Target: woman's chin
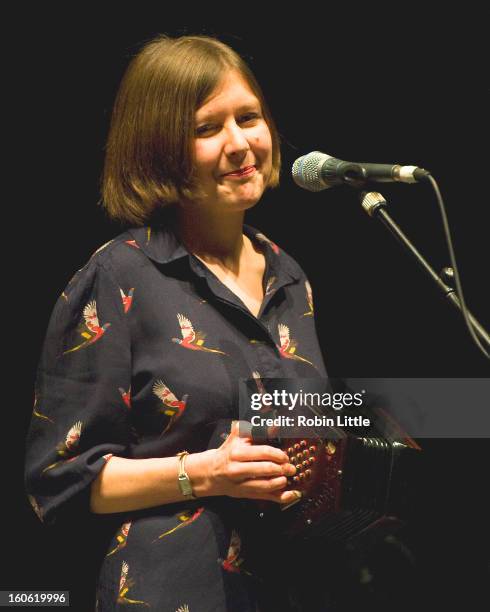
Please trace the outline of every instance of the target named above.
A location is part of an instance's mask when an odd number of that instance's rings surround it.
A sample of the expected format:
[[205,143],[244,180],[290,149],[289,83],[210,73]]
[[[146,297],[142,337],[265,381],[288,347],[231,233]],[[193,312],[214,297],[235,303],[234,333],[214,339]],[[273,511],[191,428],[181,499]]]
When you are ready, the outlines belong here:
[[263,185],[258,186],[256,185],[243,185],[244,188],[233,194],[230,194],[229,201],[229,206],[242,210],[245,210],[254,206],[258,203],[262,196],[264,191]]
[[236,211],[245,211],[255,206],[259,201],[261,196],[256,197],[239,198],[229,203],[228,209]]

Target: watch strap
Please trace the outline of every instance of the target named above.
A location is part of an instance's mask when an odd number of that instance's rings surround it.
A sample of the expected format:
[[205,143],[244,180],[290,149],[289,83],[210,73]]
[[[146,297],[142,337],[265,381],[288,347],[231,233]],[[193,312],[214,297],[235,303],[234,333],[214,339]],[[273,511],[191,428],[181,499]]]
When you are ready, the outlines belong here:
[[185,459],[189,453],[186,450],[176,454],[179,458],[178,471],[178,482],[181,493],[188,499],[196,499],[193,493],[192,484],[190,480],[188,475],[185,470]]

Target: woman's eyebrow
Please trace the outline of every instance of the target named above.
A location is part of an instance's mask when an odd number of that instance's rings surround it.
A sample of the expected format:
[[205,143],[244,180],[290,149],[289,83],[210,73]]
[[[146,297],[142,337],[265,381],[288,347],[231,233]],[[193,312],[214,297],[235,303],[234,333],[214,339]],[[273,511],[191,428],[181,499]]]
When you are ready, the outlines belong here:
[[[214,110],[204,111],[200,114],[200,110],[196,111],[196,121],[202,122],[223,114],[224,111],[220,109],[212,109]],[[261,107],[259,102],[250,101],[246,103],[241,104],[236,110],[237,113],[241,113],[249,111],[260,111]]]

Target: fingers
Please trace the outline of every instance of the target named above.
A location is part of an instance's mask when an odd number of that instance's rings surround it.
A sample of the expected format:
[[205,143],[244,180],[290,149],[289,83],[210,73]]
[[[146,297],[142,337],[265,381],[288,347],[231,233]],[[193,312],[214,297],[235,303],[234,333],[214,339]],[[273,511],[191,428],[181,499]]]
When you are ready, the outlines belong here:
[[256,462],[252,461],[243,461],[241,462],[235,462],[230,468],[230,477],[236,481],[243,481],[249,479],[269,478],[283,476],[293,476],[296,472],[296,467],[288,463],[284,464],[280,464],[268,461],[260,461]]
[[250,423],[243,421],[232,421],[230,429],[230,433],[222,445],[222,448],[232,447],[230,458],[237,461],[273,461],[277,463],[285,463],[289,461],[288,455],[280,449],[267,445],[251,444],[252,440],[247,434],[247,428],[250,429]]
[[283,491],[287,485],[287,477],[296,474],[296,467],[290,464],[288,455],[280,449],[266,444],[259,445],[253,444],[251,438],[243,437],[242,422],[233,421],[230,428],[230,434],[222,445],[215,453],[212,473],[214,494],[227,495],[234,497],[267,500],[286,504],[297,498],[290,492]]
[[239,433],[239,421],[232,421],[230,428],[230,432],[223,443],[223,446],[229,445],[233,440],[233,439],[238,437]]
[[222,445],[225,447],[230,445],[236,438],[241,438],[243,442],[243,440],[248,440],[246,433],[246,426],[251,425],[245,421],[232,421],[230,427],[230,431]]
[[302,497],[302,493],[296,489],[291,491],[280,491],[278,495],[274,496],[273,501],[277,501],[278,503],[287,505],[299,502]]
[[297,490],[277,490],[267,495],[266,500],[269,501],[275,502],[285,507],[285,508],[294,504],[300,501],[302,497],[302,493]]
[[280,449],[266,445],[251,445],[241,444],[234,447],[231,453],[231,459],[238,461],[271,461],[280,464],[289,462],[289,458],[287,454]]
[[270,494],[283,489],[287,484],[287,479],[283,476],[264,479],[250,479],[237,486],[237,493],[240,493],[240,497],[246,497],[258,499],[267,499]]
[[237,491],[237,497],[245,497],[251,499],[257,499],[269,501],[287,505],[298,502],[302,496],[301,492],[296,490],[284,490],[286,483],[286,479],[282,477],[263,480],[250,480],[240,485]]

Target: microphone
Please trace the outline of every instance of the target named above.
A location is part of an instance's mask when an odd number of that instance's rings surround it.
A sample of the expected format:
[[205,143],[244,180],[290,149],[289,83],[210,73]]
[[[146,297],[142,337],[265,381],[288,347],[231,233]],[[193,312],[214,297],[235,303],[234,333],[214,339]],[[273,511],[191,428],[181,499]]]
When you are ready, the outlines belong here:
[[297,159],[294,163],[292,169],[292,176],[297,185],[310,191],[316,192],[344,183],[357,188],[364,186],[366,182],[393,182],[414,183],[425,180],[431,175],[427,170],[414,166],[403,166],[396,164],[359,163],[344,161],[318,151],[314,151]]

